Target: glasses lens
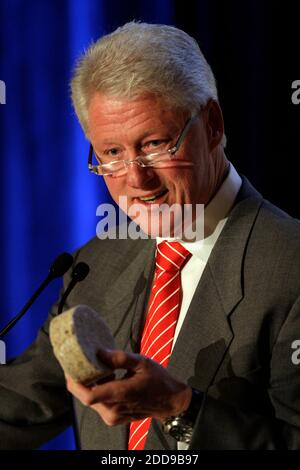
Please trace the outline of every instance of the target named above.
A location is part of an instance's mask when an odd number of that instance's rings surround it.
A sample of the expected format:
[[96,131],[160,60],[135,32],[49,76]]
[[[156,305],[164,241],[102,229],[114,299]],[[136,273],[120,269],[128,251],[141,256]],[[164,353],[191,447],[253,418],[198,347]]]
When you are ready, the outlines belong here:
[[122,176],[126,174],[128,169],[128,166],[133,164],[138,165],[142,167],[152,167],[159,168],[168,167],[172,161],[172,154],[169,152],[163,152],[159,153],[155,153],[138,157],[130,162],[124,161],[124,160],[94,165],[89,169],[93,172],[99,175],[105,176],[109,175],[115,177]]
[[170,162],[170,160],[172,156],[169,152],[164,152],[160,153],[156,153],[143,156],[139,158],[139,159],[144,166],[162,166],[166,163]]
[[117,176],[121,174],[126,173],[126,169],[124,163],[124,161],[116,161],[114,162],[107,163],[100,165],[99,166],[99,170],[100,174],[105,175],[112,175],[116,174]]

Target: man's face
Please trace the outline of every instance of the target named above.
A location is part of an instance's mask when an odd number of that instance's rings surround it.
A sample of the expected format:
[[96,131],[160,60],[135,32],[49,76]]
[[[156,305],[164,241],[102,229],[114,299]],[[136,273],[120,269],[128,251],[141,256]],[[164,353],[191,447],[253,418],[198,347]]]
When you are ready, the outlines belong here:
[[[176,203],[181,205],[188,204],[205,204],[209,200],[212,181],[214,177],[214,168],[209,136],[206,110],[203,110],[190,128],[176,155],[176,159],[180,161],[179,167],[173,164],[166,168],[141,167],[137,164],[129,164],[127,174],[118,177],[104,176],[109,192],[114,200],[118,205],[120,196],[126,196],[128,211],[133,204],[142,208],[144,212],[151,214],[151,206],[165,204],[172,205]],[[160,100],[152,95],[144,96],[134,100],[127,101],[105,96],[98,93],[90,100],[88,121],[89,125],[89,137],[96,154],[101,155],[105,154],[110,160],[123,159],[132,160],[144,153],[156,152],[161,142],[166,143],[170,149],[176,142],[189,116],[180,111],[168,107]]]

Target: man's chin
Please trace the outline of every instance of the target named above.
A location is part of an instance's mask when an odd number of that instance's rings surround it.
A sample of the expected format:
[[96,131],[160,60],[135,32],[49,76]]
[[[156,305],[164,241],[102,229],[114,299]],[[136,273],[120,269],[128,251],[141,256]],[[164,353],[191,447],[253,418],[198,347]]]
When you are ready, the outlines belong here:
[[182,207],[178,204],[172,206],[172,210],[170,210],[170,206],[166,205],[159,206],[159,210],[150,211],[144,210],[140,210],[138,214],[134,216],[129,215],[132,219],[149,238],[169,238],[187,241],[194,241],[203,239],[204,233],[204,206],[199,204],[198,211],[198,215],[194,220],[192,206],[183,208],[186,210],[182,211]]
[[151,205],[151,210],[147,207],[138,205],[137,211],[129,211],[128,215],[140,228],[150,238],[155,238],[159,237],[164,238],[181,238],[182,232],[182,217],[181,210],[179,214],[170,211],[168,204],[160,205]]
[[[126,198],[119,201],[119,205],[122,209],[136,225],[132,227],[133,236],[136,238],[137,233],[136,224],[145,235],[145,238],[154,238],[158,237],[165,238],[174,238],[190,241],[197,239],[202,238],[203,228],[203,205],[198,205],[200,210],[199,215],[195,218],[194,210],[192,204],[183,204],[175,203],[171,205],[167,203],[155,204],[156,203],[146,204],[135,203],[128,206]],[[200,224],[196,224],[198,229],[194,233],[194,221],[199,219]]]
[[[151,238],[154,239],[158,237],[161,238],[180,238],[182,237],[176,235],[177,231],[172,227],[159,226],[151,221],[149,223],[144,221],[137,220],[133,220],[134,223],[138,226],[140,231],[144,233],[147,237],[147,238]],[[181,230],[178,230],[178,233],[181,233]]]

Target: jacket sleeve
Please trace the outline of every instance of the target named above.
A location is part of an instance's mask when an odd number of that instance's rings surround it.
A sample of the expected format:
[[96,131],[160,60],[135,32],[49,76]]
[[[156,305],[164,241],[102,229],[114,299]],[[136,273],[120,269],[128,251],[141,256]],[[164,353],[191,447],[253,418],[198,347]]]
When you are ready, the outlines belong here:
[[52,314],[39,333],[35,342],[22,354],[16,359],[5,365],[0,365],[0,449],[6,450],[17,449],[34,449],[64,430],[71,422],[70,399],[65,386],[64,374],[53,353],[48,333],[48,327]]
[[[300,297],[294,304],[281,328],[273,347],[266,379],[266,393],[268,397],[268,406],[262,407],[260,411],[255,410],[251,404],[253,397],[250,383],[245,379],[234,380],[231,378],[225,379],[225,383],[215,385],[220,388],[227,388],[226,400],[217,399],[214,393],[210,394],[210,390],[206,393],[197,418],[190,449],[279,449],[300,450],[300,364],[294,359],[296,355],[292,345],[300,340]],[[235,400],[235,387],[241,385],[248,390],[249,398],[249,406],[239,407]]]

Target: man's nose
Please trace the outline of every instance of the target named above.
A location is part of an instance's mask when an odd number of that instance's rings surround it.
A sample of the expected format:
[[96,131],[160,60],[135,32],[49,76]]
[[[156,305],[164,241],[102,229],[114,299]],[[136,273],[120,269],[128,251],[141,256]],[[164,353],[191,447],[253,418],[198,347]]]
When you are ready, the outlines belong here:
[[142,167],[138,161],[131,160],[133,161],[128,162],[127,170],[127,174],[126,176],[128,185],[134,188],[141,188],[146,187],[149,182],[154,178],[155,173],[151,167]]

